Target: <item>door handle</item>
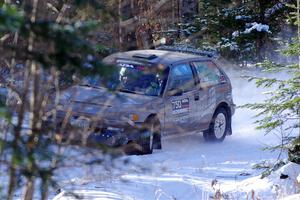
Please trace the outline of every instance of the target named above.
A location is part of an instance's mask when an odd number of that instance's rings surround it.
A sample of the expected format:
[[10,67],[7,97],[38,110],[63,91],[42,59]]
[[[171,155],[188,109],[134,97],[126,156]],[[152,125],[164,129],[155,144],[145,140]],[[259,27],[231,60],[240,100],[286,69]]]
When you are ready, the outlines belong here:
[[194,97],[195,101],[197,101],[201,98],[200,97],[198,93],[193,95],[195,96]]

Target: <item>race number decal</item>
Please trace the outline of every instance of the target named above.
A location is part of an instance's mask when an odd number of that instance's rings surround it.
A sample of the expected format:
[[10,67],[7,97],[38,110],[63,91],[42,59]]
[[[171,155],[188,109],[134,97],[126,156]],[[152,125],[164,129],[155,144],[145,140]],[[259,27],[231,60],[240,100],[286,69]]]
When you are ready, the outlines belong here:
[[176,115],[178,114],[182,114],[189,113],[189,98],[186,98],[184,99],[172,101],[172,114]]

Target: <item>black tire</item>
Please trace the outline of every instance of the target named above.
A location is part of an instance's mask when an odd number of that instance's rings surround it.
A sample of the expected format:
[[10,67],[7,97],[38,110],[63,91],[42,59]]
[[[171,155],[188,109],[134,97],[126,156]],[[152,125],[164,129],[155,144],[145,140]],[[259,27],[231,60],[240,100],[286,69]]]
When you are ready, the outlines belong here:
[[160,131],[154,135],[154,144],[153,148],[156,149],[162,149],[161,138],[161,132]]
[[205,141],[212,142],[222,142],[225,138],[227,134],[228,130],[228,129],[230,126],[230,122],[227,111],[223,108],[218,108],[214,114],[208,130],[203,131],[203,134]]
[[145,124],[145,131],[143,135],[149,135],[146,137],[142,137],[138,143],[140,144],[141,148],[141,154],[143,155],[147,154],[151,154],[153,153],[153,149],[161,149],[161,142],[160,125],[158,121],[159,120],[151,119],[146,121]]

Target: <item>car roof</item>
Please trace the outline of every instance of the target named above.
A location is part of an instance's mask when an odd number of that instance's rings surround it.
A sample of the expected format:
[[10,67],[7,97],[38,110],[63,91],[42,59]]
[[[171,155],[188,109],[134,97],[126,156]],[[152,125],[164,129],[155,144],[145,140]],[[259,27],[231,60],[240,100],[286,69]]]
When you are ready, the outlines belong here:
[[171,51],[161,50],[135,50],[133,51],[121,52],[113,54],[107,57],[103,60],[104,62],[111,63],[116,60],[120,59],[145,62],[152,64],[157,64],[170,65],[181,61],[196,60],[211,60],[210,58],[197,55],[190,54]]

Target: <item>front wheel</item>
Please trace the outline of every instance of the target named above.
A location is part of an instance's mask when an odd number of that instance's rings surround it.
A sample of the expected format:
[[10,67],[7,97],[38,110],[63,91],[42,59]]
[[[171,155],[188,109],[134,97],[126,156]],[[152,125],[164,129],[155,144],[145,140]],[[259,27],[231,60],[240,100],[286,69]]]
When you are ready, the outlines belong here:
[[209,129],[204,131],[203,134],[205,140],[208,141],[217,142],[221,142],[225,139],[229,125],[230,119],[229,121],[228,115],[225,109],[223,108],[219,108],[215,113],[212,119]]
[[146,129],[142,135],[142,137],[138,143],[140,144],[141,148],[141,154],[152,154],[154,148],[161,148],[160,128],[159,122],[158,122],[155,120],[149,120],[146,124]]

